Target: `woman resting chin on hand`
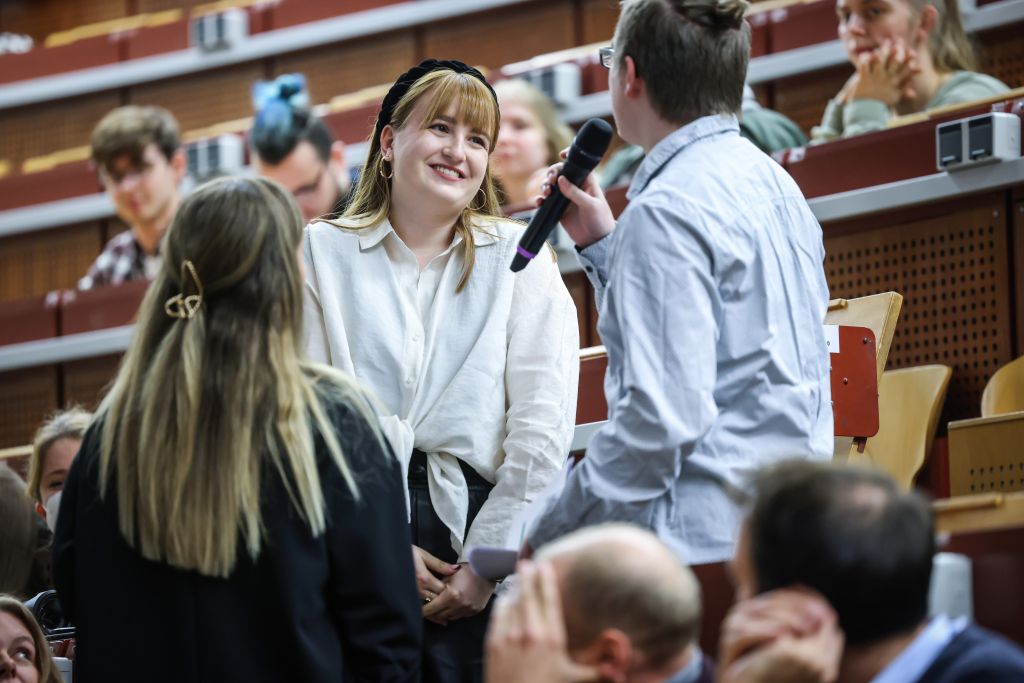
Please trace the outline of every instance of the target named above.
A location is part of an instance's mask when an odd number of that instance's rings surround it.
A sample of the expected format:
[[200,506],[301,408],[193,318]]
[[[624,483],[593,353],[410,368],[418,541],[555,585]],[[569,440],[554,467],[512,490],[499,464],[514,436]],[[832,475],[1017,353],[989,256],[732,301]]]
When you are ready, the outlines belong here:
[[573,430],[578,372],[578,327],[575,309],[552,256],[545,251],[518,275],[508,270],[524,226],[501,217],[488,162],[497,140],[499,116],[496,96],[479,72],[459,62],[428,60],[399,77],[383,101],[369,145],[368,157],[347,212],[338,220],[315,222],[306,228],[306,335],[309,355],[355,374],[377,397],[381,427],[407,471],[413,559],[424,618],[423,681],[482,681],[483,638],[494,584],[478,577],[464,561],[469,546],[504,546],[512,518],[558,472],[568,452]]
[[837,95],[828,104],[821,124],[812,130],[812,143],[884,129],[891,117],[984,98],[1008,91],[1006,85],[991,77],[977,72],[972,46],[965,34],[957,0],[837,0],[838,34],[855,71]]

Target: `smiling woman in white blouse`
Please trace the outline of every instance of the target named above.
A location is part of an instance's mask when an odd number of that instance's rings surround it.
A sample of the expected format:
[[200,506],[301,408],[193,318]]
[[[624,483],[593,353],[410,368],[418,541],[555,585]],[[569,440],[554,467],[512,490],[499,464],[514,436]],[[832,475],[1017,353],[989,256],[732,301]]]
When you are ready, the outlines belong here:
[[470,546],[505,546],[512,519],[558,472],[567,455],[574,426],[578,369],[578,329],[575,308],[552,257],[539,257],[518,275],[508,269],[524,226],[502,217],[488,165],[498,132],[499,112],[493,92],[480,73],[459,62],[428,60],[399,77],[382,104],[360,180],[347,213],[339,220],[313,222],[306,231],[307,299],[307,346],[311,356],[352,373],[379,398],[382,428],[407,470],[413,548],[425,619],[424,681],[482,681],[482,642],[493,584],[477,576],[464,561]]

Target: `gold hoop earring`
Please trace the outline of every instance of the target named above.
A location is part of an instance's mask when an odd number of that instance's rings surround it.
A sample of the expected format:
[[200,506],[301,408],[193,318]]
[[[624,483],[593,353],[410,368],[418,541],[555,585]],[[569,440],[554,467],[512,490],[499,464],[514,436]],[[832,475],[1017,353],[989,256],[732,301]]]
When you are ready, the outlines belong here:
[[384,180],[389,180],[393,177],[394,173],[393,168],[389,174],[385,174],[385,168],[384,164],[388,162],[388,159],[383,159],[379,167],[379,173]]
[[483,187],[479,188],[477,193],[474,197],[474,202],[479,195],[481,200],[479,206],[473,206],[472,203],[468,206],[469,209],[475,211],[481,211],[485,207],[487,199],[486,194]]

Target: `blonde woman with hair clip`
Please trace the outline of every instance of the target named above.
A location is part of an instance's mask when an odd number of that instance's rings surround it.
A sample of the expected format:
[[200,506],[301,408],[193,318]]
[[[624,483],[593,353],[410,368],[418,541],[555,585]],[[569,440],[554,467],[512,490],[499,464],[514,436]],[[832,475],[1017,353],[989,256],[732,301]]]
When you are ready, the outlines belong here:
[[399,465],[389,453],[365,396],[344,373],[306,361],[301,348],[302,308],[301,219],[295,202],[282,186],[262,178],[224,178],[199,187],[181,205],[165,239],[163,264],[141,307],[134,339],[66,480],[54,547],[54,573],[62,607],[77,629],[76,680],[116,680],[135,670],[151,681],[411,681],[418,680],[421,628]]
[[307,298],[307,341],[311,356],[356,375],[380,400],[381,426],[406,469],[418,587],[424,607],[424,681],[482,681],[482,641],[494,584],[476,575],[464,561],[471,546],[505,546],[513,517],[548,484],[565,461],[573,432],[578,371],[578,326],[575,309],[553,257],[538,258],[516,275],[508,270],[524,226],[501,216],[488,162],[498,134],[497,98],[480,73],[460,62],[428,60],[399,77],[383,101],[361,178],[346,214],[340,220],[314,222],[306,230]]
[[976,64],[973,48],[964,28],[957,0],[837,0],[838,34],[855,72],[836,96],[828,104],[821,124],[812,130],[812,143],[884,129],[891,117],[980,99],[1008,91],[1007,86],[993,77],[975,72]]

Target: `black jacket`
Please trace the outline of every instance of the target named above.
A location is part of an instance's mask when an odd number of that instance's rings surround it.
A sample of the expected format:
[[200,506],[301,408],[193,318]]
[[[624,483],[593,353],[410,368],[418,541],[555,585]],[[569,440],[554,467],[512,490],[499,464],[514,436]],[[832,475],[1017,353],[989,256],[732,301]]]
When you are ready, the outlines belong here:
[[240,541],[240,557],[230,578],[213,578],[144,559],[126,543],[118,530],[116,492],[108,489],[106,500],[99,500],[98,475],[100,433],[90,428],[65,483],[54,547],[54,576],[65,614],[77,626],[76,682],[120,680],[175,681],[418,681],[422,620],[412,561],[404,489],[398,464],[377,442],[365,420],[347,404],[337,403],[328,411],[360,492],[361,502],[355,502],[317,434],[317,461],[328,512],[327,531],[315,539],[296,512],[275,469],[264,467],[261,517],[267,530],[259,558],[252,562]]
[[972,625],[967,627],[947,644],[936,660],[916,683],[1019,683],[1024,681],[1024,651],[1002,637]]

